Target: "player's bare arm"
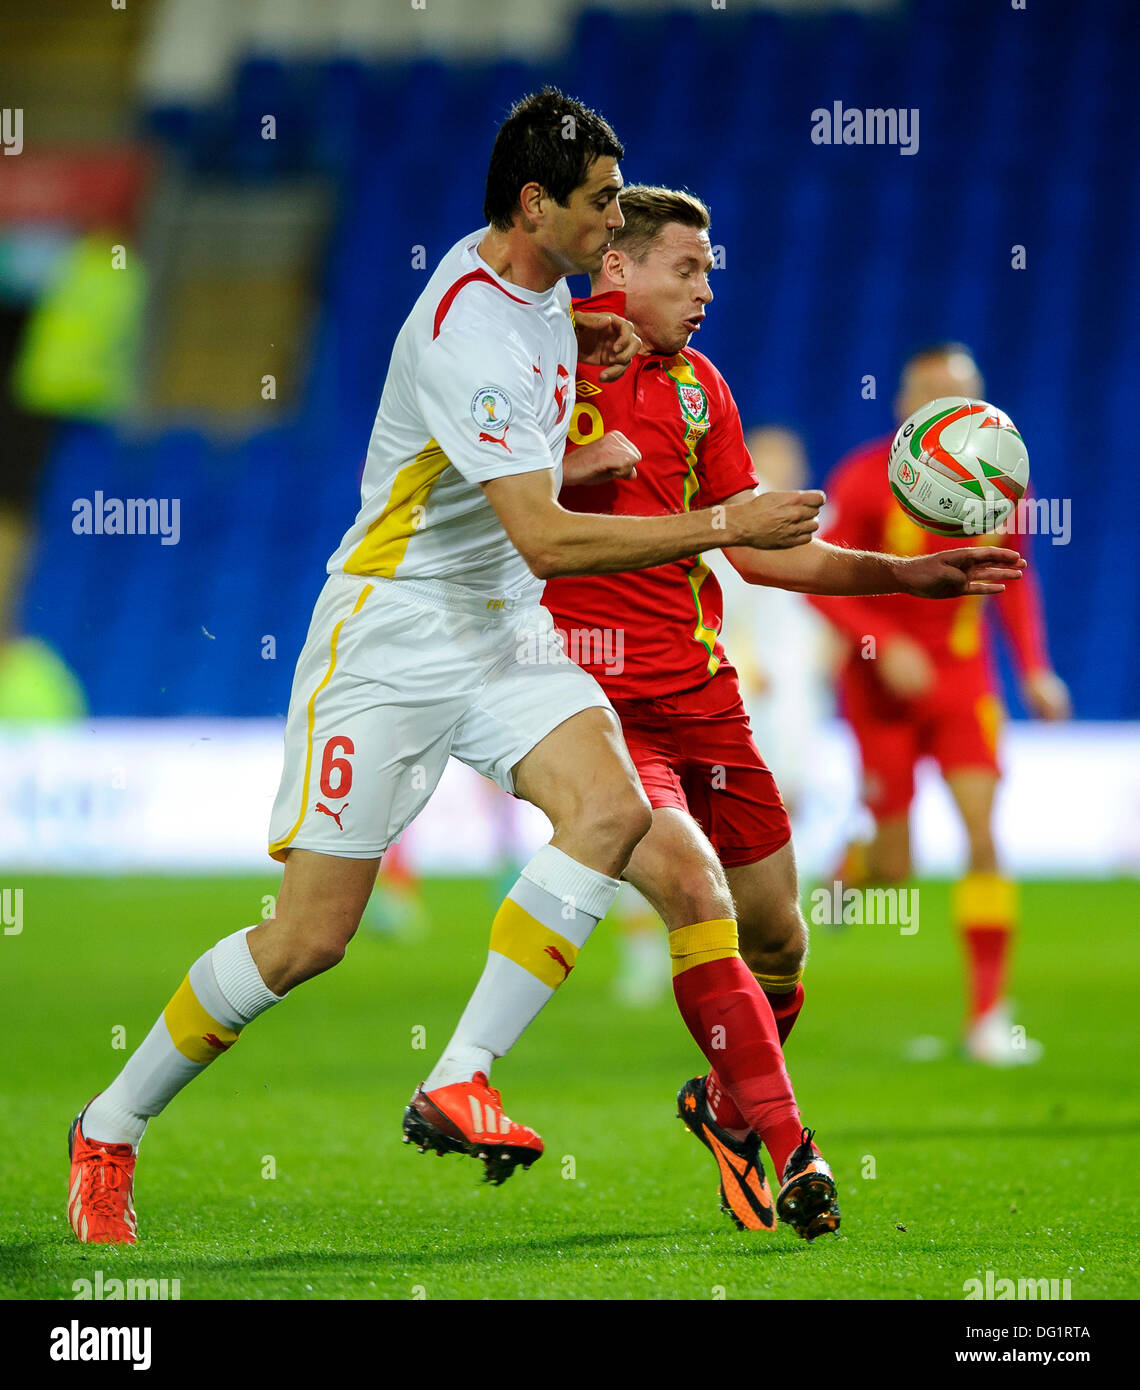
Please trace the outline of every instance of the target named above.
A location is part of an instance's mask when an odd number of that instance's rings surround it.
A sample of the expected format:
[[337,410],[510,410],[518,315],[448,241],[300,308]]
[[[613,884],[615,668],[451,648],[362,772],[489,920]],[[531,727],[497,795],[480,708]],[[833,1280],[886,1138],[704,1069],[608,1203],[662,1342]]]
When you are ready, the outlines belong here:
[[654,567],[715,548],[760,546],[774,548],[804,546],[818,527],[817,515],[825,496],[820,492],[744,494],[734,503],[693,512],[654,517],[616,516],[569,512],[559,505],[555,491],[555,473],[551,469],[493,479],[480,485],[509,537],[535,575],[546,580],[559,575],[612,573]]
[[[990,547],[970,547],[912,557],[894,556],[876,552],[849,549],[815,539],[793,551],[767,551],[755,549],[725,549],[731,563],[747,582],[805,593],[838,596],[864,596],[899,593],[934,599],[1001,593],[1007,583],[1017,582],[1027,563],[1015,550]],[[750,495],[745,493],[729,499],[728,507]]]

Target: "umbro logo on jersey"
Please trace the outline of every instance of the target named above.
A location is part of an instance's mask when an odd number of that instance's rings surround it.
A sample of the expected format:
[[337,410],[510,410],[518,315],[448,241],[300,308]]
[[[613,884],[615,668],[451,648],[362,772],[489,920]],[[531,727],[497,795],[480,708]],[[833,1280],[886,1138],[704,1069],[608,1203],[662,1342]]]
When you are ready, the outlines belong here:
[[506,452],[513,453],[510,447],[507,443],[505,438],[510,426],[503,426],[502,437],[485,431],[481,431],[478,436],[477,442],[489,442],[499,445],[504,448]]
[[576,382],[576,395],[579,400],[588,397],[602,394],[602,388],[594,383],[582,378],[578,378]]
[[315,812],[326,814],[335,821],[339,830],[343,831],[343,826],[340,817],[347,808],[349,803],[345,802],[338,812],[333,811],[321,801],[315,804]]

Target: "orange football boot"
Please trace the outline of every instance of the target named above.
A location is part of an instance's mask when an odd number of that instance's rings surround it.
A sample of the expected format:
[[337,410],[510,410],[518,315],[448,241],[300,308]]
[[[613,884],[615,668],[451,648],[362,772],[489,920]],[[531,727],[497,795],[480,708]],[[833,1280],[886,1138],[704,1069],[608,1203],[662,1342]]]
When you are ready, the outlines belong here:
[[706,1102],[706,1077],[698,1077],[687,1082],[677,1094],[678,1115],[689,1129],[712,1153],[717,1162],[720,1175],[720,1205],[740,1230],[774,1230],[776,1222],[772,1199],[760,1155],[760,1142],[757,1135],[750,1133],[742,1140],[736,1139],[711,1119]]
[[801,1134],[801,1142],[790,1156],[785,1167],[782,1185],[776,1201],[776,1211],[780,1220],[791,1225],[799,1235],[810,1242],[821,1234],[837,1231],[841,1222],[835,1182],[830,1168],[812,1144],[813,1131],[805,1128]]
[[416,1143],[421,1153],[430,1148],[440,1156],[453,1151],[482,1159],[485,1168],[484,1180],[499,1186],[520,1166],[526,1170],[543,1153],[544,1145],[539,1135],[529,1128],[515,1123],[504,1114],[499,1091],[489,1087],[487,1074],[477,1071],[471,1081],[453,1083],[426,1093],[422,1085],[418,1087],[404,1113],[403,1132],[405,1143]]
[[137,1244],[137,1219],[133,1204],[133,1183],[136,1155],[131,1144],[106,1144],[87,1141],[80,1126],[86,1107],[73,1121],[69,1130],[68,1143],[71,1166],[68,1215],[72,1229],[82,1243]]

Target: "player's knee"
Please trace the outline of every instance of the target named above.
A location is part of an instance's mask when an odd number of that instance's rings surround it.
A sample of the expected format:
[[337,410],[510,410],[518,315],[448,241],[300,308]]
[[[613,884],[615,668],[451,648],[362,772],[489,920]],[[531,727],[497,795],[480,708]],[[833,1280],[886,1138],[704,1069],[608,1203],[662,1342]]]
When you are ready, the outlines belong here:
[[802,970],[806,961],[808,945],[808,933],[798,902],[790,902],[779,912],[766,914],[764,922],[757,924],[745,921],[741,923],[740,953],[749,970],[766,975],[789,976]]
[[584,813],[582,829],[591,841],[606,850],[610,851],[623,869],[636,846],[652,827],[652,811],[643,792],[631,786],[603,798]]
[[664,909],[666,924],[670,930],[700,922],[734,918],[735,910],[730,891],[718,864],[713,866],[697,861],[684,860],[662,865],[658,880],[664,891]]
[[[332,968],[343,960],[351,934],[346,935],[343,930],[310,929],[302,933],[284,932],[274,949],[266,956],[264,966],[259,962],[266,984],[276,993],[280,994]],[[264,976],[267,968],[273,978]]]

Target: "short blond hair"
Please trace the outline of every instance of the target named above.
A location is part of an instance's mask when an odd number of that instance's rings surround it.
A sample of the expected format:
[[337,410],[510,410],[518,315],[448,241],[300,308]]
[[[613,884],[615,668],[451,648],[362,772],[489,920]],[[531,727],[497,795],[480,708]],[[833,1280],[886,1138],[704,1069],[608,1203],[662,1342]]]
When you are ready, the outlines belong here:
[[612,245],[638,262],[643,261],[665,225],[674,223],[700,230],[707,230],[710,225],[710,211],[703,201],[687,191],[670,189],[659,186],[632,185],[623,188],[619,196],[620,209],[625,219],[625,225],[613,234]]

